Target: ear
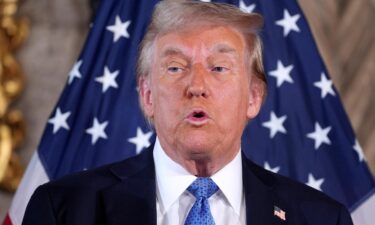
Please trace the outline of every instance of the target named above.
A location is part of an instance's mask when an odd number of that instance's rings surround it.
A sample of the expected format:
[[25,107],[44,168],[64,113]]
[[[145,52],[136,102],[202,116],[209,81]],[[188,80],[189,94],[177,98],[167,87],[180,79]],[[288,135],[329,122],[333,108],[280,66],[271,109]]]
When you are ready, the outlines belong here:
[[265,84],[262,80],[255,76],[252,76],[252,78],[250,84],[250,92],[248,106],[247,112],[247,116],[249,120],[255,118],[259,112],[263,102],[263,97],[264,99],[266,85]]
[[139,88],[140,99],[140,103],[146,116],[152,119],[154,115],[154,111],[153,104],[152,94],[150,82],[150,77],[148,77],[142,76],[139,80],[138,86]]

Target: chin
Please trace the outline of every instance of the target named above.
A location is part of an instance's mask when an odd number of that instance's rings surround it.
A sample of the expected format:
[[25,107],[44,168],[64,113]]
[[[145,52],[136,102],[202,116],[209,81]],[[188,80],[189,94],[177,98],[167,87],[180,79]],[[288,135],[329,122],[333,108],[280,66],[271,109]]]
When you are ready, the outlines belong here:
[[188,156],[189,158],[194,159],[201,159],[210,158],[213,153],[213,151],[215,148],[214,142],[208,141],[210,139],[204,138],[203,140],[200,138],[189,138],[184,140],[183,140],[180,146]]

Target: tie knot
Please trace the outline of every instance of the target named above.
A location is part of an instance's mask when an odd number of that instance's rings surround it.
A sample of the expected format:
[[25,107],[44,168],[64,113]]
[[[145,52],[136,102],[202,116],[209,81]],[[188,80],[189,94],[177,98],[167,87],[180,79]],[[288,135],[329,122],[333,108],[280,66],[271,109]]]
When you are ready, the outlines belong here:
[[212,195],[217,192],[219,188],[211,178],[203,177],[198,177],[187,189],[188,191],[194,195],[197,199],[202,197],[208,199]]

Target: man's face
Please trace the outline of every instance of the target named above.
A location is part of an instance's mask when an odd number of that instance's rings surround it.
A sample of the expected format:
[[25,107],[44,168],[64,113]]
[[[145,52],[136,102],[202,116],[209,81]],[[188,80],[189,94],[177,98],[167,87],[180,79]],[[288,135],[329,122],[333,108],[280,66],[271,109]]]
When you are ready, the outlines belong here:
[[235,156],[239,149],[241,136],[248,119],[253,118],[258,113],[262,97],[251,88],[252,76],[247,69],[249,63],[245,56],[246,46],[243,38],[239,32],[226,26],[200,26],[166,34],[156,40],[154,48],[153,63],[149,77],[142,79],[140,83],[140,90],[145,112],[152,119],[162,147],[173,160],[183,165],[184,161],[199,160],[222,163],[229,161]]

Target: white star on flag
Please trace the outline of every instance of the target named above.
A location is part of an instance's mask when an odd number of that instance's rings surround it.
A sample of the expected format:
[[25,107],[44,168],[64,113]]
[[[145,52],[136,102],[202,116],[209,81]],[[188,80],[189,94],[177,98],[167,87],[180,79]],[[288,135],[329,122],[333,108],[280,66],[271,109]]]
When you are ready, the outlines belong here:
[[314,86],[315,86],[321,89],[321,96],[323,99],[325,98],[327,94],[331,94],[331,95],[335,96],[335,93],[333,89],[333,85],[331,80],[327,79],[327,78],[324,72],[323,74],[322,72],[321,76],[321,80],[316,82],[314,82]]
[[328,137],[328,133],[330,132],[331,128],[331,126],[329,126],[323,129],[322,128],[318,122],[316,122],[315,125],[315,131],[307,134],[307,137],[313,139],[315,143],[315,147],[316,151],[323,143],[330,145],[331,143],[330,139]]
[[211,2],[211,0],[199,0],[202,2]]
[[61,128],[65,128],[63,129],[69,130],[70,129],[68,124],[67,121],[68,117],[70,116],[71,112],[67,111],[69,112],[62,113],[60,108],[58,107],[56,110],[54,117],[48,120],[48,124],[49,123],[53,125],[53,132],[54,134]]
[[113,42],[119,41],[118,40],[122,37],[129,38],[130,36],[127,30],[131,22],[130,20],[126,21],[127,22],[122,22],[119,16],[116,16],[115,23],[114,25],[107,26],[106,29],[112,32],[114,36],[113,37]]
[[94,80],[102,84],[102,92],[105,93],[108,89],[109,87],[118,88],[118,84],[117,84],[116,80],[115,80],[119,73],[119,70],[112,72],[111,73],[109,69],[106,65],[104,69],[104,74],[100,77],[98,77]]
[[97,142],[99,138],[107,139],[108,138],[105,132],[106,131],[104,131],[108,124],[108,121],[105,121],[102,123],[101,124],[95,116],[92,127],[86,129],[86,133],[91,135],[91,142],[93,146],[96,142]]
[[321,188],[322,183],[323,185],[324,179],[325,178],[318,179],[314,178],[314,177],[310,172],[308,175],[308,182],[305,184],[317,190],[322,191]]
[[252,13],[254,10],[256,6],[256,4],[251,4],[247,6],[243,0],[240,0],[239,7],[243,12],[248,13]]
[[285,37],[292,31],[300,32],[300,30],[298,26],[297,27],[297,22],[300,17],[299,13],[292,16],[291,16],[288,10],[286,9],[284,9],[284,18],[275,22],[278,25],[283,27],[284,34],[284,38]]
[[285,82],[293,83],[293,79],[291,78],[290,73],[294,67],[292,64],[285,67],[281,61],[282,60],[278,60],[277,62],[277,66],[276,70],[270,71],[269,74],[277,79],[277,86],[279,87]]
[[137,135],[134,137],[128,139],[129,142],[135,144],[136,146],[136,154],[138,154],[143,150],[141,149],[146,148],[150,145],[150,141],[149,140],[152,135],[152,132],[143,133],[142,129],[139,127],[137,127]]
[[280,169],[280,167],[276,167],[272,168],[267,161],[264,163],[264,169],[265,169],[274,173],[278,173]]
[[68,84],[70,85],[73,82],[74,78],[79,78],[79,80],[82,76],[79,70],[82,64],[82,60],[79,60],[79,61],[75,63],[72,69],[69,74]]
[[278,132],[286,134],[287,132],[287,131],[283,125],[284,121],[288,118],[287,117],[286,115],[279,117],[278,118],[274,112],[275,111],[271,111],[270,118],[270,120],[261,124],[265,127],[269,129],[270,129],[270,138],[272,139],[277,133]]
[[358,155],[360,163],[361,162],[365,160],[363,152],[363,150],[360,145],[358,141],[359,140],[355,140],[355,146],[354,144],[353,148]]

